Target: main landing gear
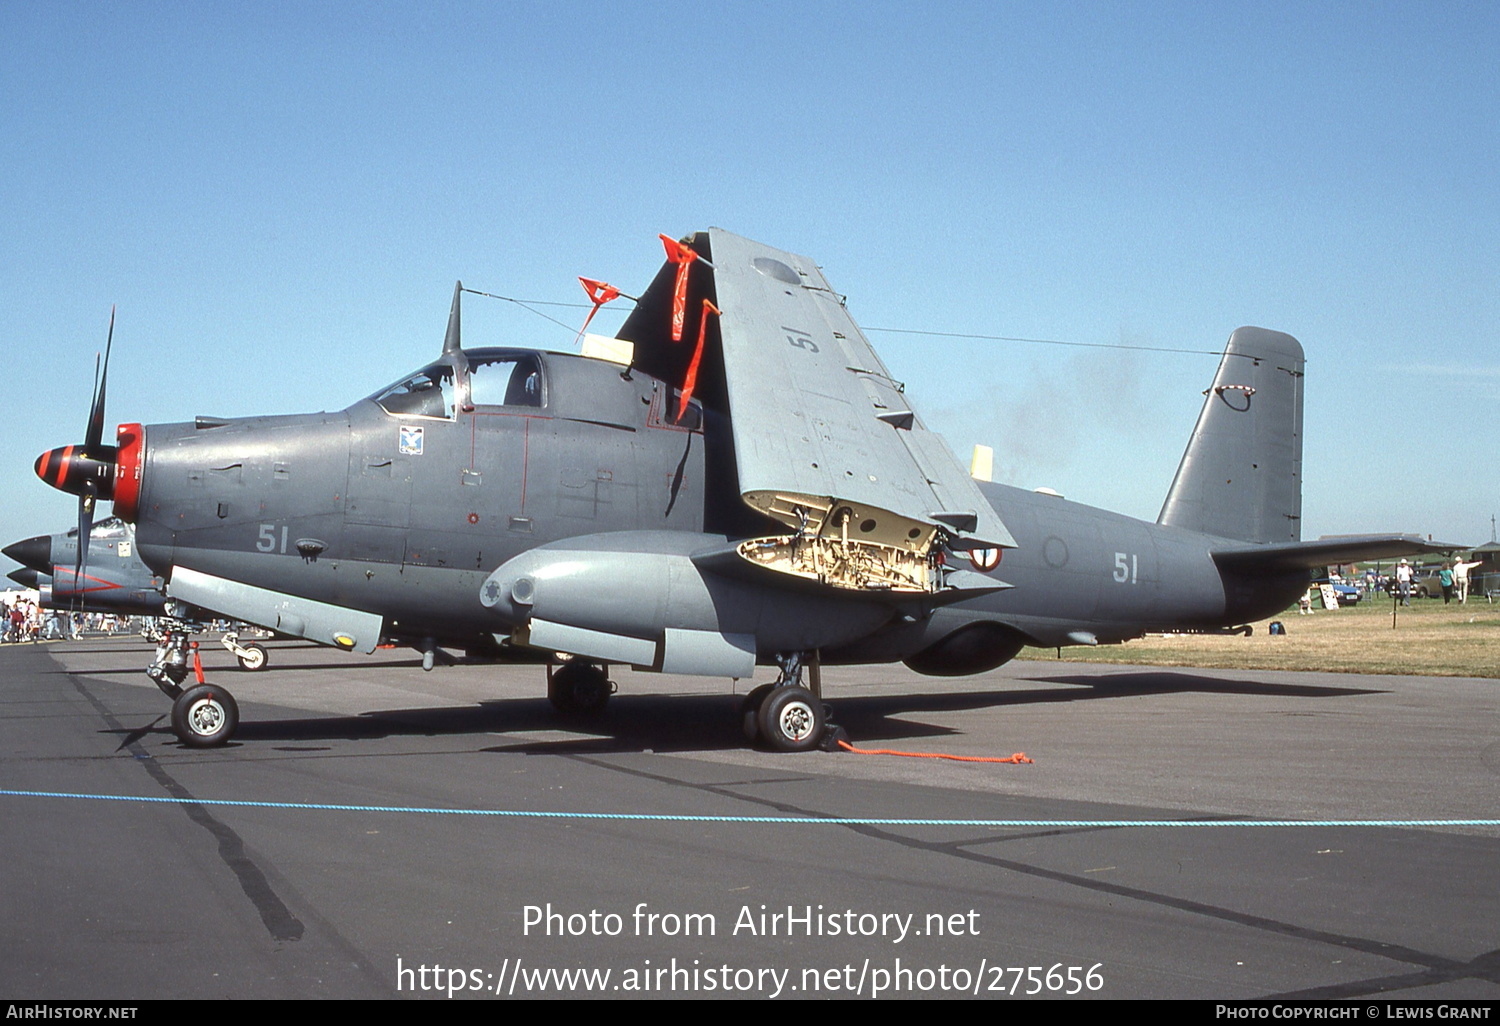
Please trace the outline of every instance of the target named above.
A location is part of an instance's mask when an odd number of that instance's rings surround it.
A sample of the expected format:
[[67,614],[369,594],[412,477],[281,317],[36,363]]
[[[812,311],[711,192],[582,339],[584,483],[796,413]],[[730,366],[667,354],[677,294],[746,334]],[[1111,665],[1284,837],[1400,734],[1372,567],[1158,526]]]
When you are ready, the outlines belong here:
[[556,711],[570,718],[587,718],[600,714],[617,687],[609,680],[606,667],[586,662],[569,662],[555,668],[548,666],[548,698]]
[[[757,686],[743,699],[740,709],[741,725],[747,740],[778,752],[803,752],[819,749],[837,751],[838,740],[847,740],[847,734],[830,720],[830,710],[821,700],[820,670],[815,653],[809,661],[808,653],[794,652],[777,657],[781,670],[776,682]],[[608,667],[578,659],[548,668],[547,685],[548,698],[558,713],[573,719],[588,719],[601,713],[617,686],[608,678]],[[808,686],[803,685],[804,671],[808,671]]]
[[773,750],[785,752],[804,752],[816,749],[836,750],[838,740],[848,737],[842,729],[830,721],[830,709],[822,702],[820,668],[815,658],[810,664],[809,687],[802,686],[802,675],[806,662],[803,652],[778,656],[781,672],[776,683],[760,685],[748,693],[741,705],[741,726],[750,743],[762,743]]

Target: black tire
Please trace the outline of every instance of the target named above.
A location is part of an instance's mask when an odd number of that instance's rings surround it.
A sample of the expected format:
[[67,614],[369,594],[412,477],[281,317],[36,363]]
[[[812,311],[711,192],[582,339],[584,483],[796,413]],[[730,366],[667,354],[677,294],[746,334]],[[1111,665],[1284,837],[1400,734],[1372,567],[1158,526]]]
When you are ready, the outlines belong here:
[[242,669],[253,672],[263,670],[268,663],[268,653],[265,647],[257,643],[253,643],[243,647],[247,654],[237,658]]
[[569,717],[587,717],[599,714],[604,708],[615,688],[603,667],[587,663],[569,663],[559,668],[553,673],[548,686],[548,698],[557,712]]
[[827,720],[824,704],[804,687],[787,686],[773,689],[762,704],[757,721],[762,741],[774,750],[788,752],[803,752],[815,750],[821,740]]
[[239,710],[233,697],[225,688],[206,684],[198,685],[183,692],[173,703],[171,718],[173,730],[184,745],[197,748],[213,747],[226,743],[233,735],[238,726]]
[[774,684],[767,683],[756,687],[746,694],[740,705],[740,714],[742,730],[747,741],[753,745],[760,741],[759,712],[764,701],[774,688]]

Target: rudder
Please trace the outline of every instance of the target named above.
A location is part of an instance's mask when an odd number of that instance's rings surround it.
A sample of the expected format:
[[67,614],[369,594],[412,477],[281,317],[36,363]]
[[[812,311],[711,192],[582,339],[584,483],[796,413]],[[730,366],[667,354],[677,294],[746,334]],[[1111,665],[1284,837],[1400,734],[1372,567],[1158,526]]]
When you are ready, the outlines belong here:
[[1300,526],[1304,350],[1291,335],[1255,327],[1242,327],[1233,331],[1157,523],[1242,541],[1265,543],[1300,540]]

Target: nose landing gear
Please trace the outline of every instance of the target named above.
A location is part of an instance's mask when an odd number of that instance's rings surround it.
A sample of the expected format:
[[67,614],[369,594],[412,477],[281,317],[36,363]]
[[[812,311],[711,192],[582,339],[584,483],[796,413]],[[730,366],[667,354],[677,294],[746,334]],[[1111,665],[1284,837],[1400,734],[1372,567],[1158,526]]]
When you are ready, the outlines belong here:
[[[173,702],[171,716],[173,731],[185,746],[197,748],[213,747],[227,743],[237,729],[239,718],[238,705],[227,689],[206,683],[197,644],[189,640],[190,631],[197,626],[186,621],[171,620],[163,622],[155,659],[146,673]],[[197,682],[186,690],[182,686],[189,671],[189,661]]]
[[234,733],[238,725],[239,713],[236,701],[227,690],[215,685],[199,684],[181,693],[173,704],[171,718],[173,730],[185,746],[199,748],[213,747],[226,743]]

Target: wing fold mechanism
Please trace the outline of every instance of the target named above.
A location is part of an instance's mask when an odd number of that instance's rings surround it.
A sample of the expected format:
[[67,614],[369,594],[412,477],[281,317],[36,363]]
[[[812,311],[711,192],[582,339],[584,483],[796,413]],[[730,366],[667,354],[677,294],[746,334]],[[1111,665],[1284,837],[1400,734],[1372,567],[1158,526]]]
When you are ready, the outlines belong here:
[[[731,542],[695,552],[690,558],[698,568],[736,579],[812,591],[827,590],[893,603],[910,615],[923,615],[932,609],[1014,586],[989,576],[951,567],[938,554],[924,555],[919,548],[845,538],[846,525],[822,536],[811,531]],[[844,504],[836,516],[852,508]]]
[[757,566],[835,587],[859,591],[936,592],[941,586],[934,548],[937,528],[872,506],[829,498],[777,492],[754,492],[743,495],[747,504],[795,528],[793,534],[751,539],[737,545],[738,555]]
[[[953,590],[943,569],[945,552],[1016,546],[1011,533],[940,437],[927,430],[816,264],[806,257],[768,247],[719,229],[709,229],[681,242],[697,254],[697,263],[668,261],[619,333],[633,343],[633,364],[674,384],[704,369],[697,386],[705,404],[730,415],[739,496],[747,506],[782,523],[789,532],[740,542],[735,555],[747,565],[844,593],[930,597]],[[677,310],[700,303],[711,301],[719,317],[700,320],[697,340],[683,334]]]

